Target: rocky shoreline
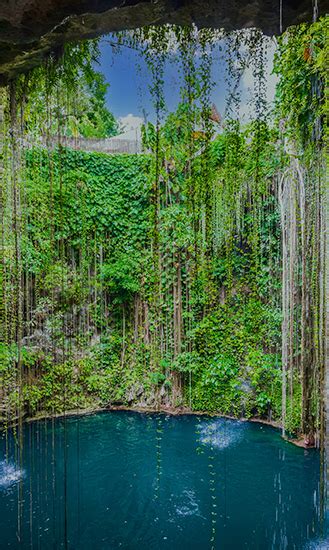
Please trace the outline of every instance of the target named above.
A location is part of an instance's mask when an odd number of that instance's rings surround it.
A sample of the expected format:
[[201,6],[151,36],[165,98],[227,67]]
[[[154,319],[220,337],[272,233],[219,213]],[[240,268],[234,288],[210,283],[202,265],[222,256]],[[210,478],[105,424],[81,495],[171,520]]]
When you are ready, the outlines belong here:
[[[244,422],[251,422],[269,426],[277,429],[281,429],[281,424],[276,421],[272,421],[256,417],[246,418],[238,418],[233,416],[220,414],[221,413],[210,413],[206,411],[192,411],[191,409],[183,407],[158,407],[160,408],[134,406],[116,405],[105,407],[97,407],[99,406],[82,409],[74,409],[59,413],[51,414],[42,411],[34,416],[24,418],[24,422],[29,423],[41,420],[55,418],[64,418],[78,416],[85,416],[95,414],[100,412],[123,411],[129,411],[147,414],[161,413],[176,416],[186,415],[207,416],[222,418],[226,418],[232,420],[238,420]],[[290,438],[284,438],[287,442],[301,448],[307,449],[316,448],[316,444],[308,445],[305,440],[305,437],[294,438]]]

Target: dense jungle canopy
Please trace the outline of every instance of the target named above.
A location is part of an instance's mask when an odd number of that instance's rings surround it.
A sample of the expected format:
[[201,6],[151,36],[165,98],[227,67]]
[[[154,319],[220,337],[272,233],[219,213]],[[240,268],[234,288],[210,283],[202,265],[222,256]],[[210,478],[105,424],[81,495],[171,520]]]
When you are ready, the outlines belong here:
[[[102,407],[125,406],[153,409],[202,411],[238,417],[267,419],[282,426],[283,435],[303,435],[320,446],[324,438],[325,312],[325,146],[327,141],[325,92],[328,19],[322,18],[315,22],[290,28],[277,38],[274,69],[278,77],[274,107],[269,108],[266,97],[266,44],[261,31],[226,33],[189,27],[150,27],[113,36],[114,50],[133,47],[143,56],[152,76],[150,91],[156,118],[143,126],[143,154],[108,154],[78,150],[81,137],[105,138],[119,133],[119,125],[105,103],[106,83],[94,66],[99,53],[97,40],[66,46],[62,56],[50,56],[44,64],[1,89],[1,199],[0,328],[1,419],[5,426],[31,416]],[[227,64],[226,85],[229,91],[225,116],[219,117],[211,102],[213,53],[220,43]],[[175,112],[167,111],[163,92],[165,64],[174,58],[180,73],[180,102]],[[247,65],[254,76],[252,118],[243,125],[239,115],[241,105],[240,80]],[[68,136],[77,140],[75,149],[65,146]]]

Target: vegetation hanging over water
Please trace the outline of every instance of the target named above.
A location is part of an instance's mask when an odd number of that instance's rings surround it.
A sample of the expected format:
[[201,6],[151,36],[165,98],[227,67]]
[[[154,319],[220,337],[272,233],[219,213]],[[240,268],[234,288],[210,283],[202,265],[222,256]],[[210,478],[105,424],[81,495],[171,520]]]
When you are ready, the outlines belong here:
[[[287,31],[280,39],[275,67],[279,77],[274,125],[266,104],[264,39],[258,31],[226,37],[230,94],[224,126],[211,105],[212,73],[212,52],[221,36],[210,30],[151,28],[118,37],[118,42],[141,50],[153,76],[151,92],[156,116],[155,123],[144,125],[144,155],[109,155],[68,150],[64,137],[86,135],[99,137],[114,134],[118,128],[108,112],[105,117],[103,80],[93,73],[94,44],[68,48],[60,63],[54,62],[13,84],[8,92],[2,92],[5,109],[0,122],[8,136],[3,145],[2,225],[1,246],[2,331],[1,358],[3,421],[44,412],[52,414],[72,409],[120,404],[156,408],[187,407],[191,409],[245,417],[258,416],[282,422],[284,432],[323,433],[324,319],[324,231],[323,144],[324,33],[326,20]],[[166,114],[163,90],[165,62],[172,54],[172,43],[177,49],[182,78],[180,103],[175,113]],[[250,57],[255,81],[253,119],[243,128],[240,123],[239,79]],[[81,91],[88,109],[85,118],[77,89]],[[290,89],[300,91],[300,97],[290,97]],[[91,95],[86,94],[87,85],[96,87]]]

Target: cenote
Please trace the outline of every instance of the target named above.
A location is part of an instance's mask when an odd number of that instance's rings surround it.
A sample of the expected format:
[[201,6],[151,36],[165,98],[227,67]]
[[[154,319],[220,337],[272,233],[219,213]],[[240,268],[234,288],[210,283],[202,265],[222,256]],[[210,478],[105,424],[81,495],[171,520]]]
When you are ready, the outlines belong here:
[[[283,440],[277,430],[260,424],[214,417],[191,415],[177,416],[116,411],[90,415],[33,421],[24,425],[21,463],[23,467],[19,469],[15,442],[12,433],[7,439],[8,458],[0,464],[0,516],[1,548],[137,549],[145,548],[288,549],[324,548],[320,509],[319,453],[313,449],[301,449]],[[17,539],[18,494],[21,507],[20,543]],[[3,436],[1,443],[5,454],[6,441]]]
[[329,254],[329,191],[325,175],[328,134],[326,127],[327,98],[328,18],[324,0],[282,1],[153,0],[105,1],[31,0],[7,3],[0,13],[0,82],[0,549],[65,550],[329,550],[327,483],[329,479]]

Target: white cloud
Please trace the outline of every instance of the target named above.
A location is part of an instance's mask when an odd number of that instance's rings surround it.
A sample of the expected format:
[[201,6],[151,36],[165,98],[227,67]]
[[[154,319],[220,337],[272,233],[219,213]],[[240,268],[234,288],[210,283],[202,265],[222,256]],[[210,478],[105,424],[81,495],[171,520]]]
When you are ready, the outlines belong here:
[[119,118],[120,129],[122,127],[122,133],[115,138],[117,139],[123,139],[140,141],[141,137],[141,127],[144,122],[142,118],[134,115],[130,113],[130,114]]

